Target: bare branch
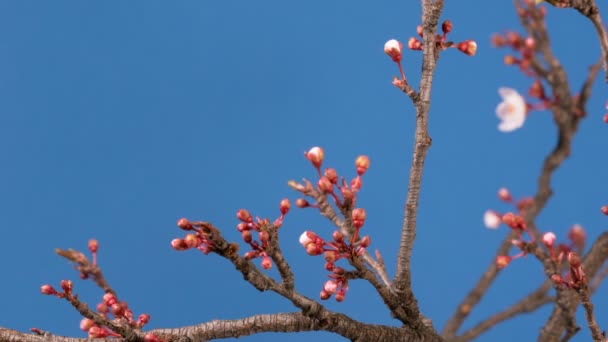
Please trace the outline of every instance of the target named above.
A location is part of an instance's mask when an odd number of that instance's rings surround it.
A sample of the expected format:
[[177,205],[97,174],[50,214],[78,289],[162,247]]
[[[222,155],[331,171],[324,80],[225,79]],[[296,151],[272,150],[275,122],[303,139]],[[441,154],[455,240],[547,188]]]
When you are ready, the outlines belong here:
[[469,341],[474,339],[489,329],[509,319],[521,314],[534,312],[534,311],[553,300],[554,299],[546,294],[551,287],[551,282],[547,280],[541,286],[509,308],[492,316],[476,325],[476,326],[454,339],[454,341]]
[[423,37],[424,41],[422,71],[419,96],[411,96],[416,108],[416,125],[413,157],[409,177],[408,189],[404,212],[404,218],[402,226],[399,249],[393,287],[411,316],[408,318],[413,322],[420,321],[421,317],[416,299],[412,291],[410,261],[413,245],[416,235],[416,222],[422,175],[426,154],[431,144],[431,139],[428,132],[428,115],[430,107],[430,99],[433,77],[439,52],[436,48],[434,37],[443,6],[443,1],[422,0]]

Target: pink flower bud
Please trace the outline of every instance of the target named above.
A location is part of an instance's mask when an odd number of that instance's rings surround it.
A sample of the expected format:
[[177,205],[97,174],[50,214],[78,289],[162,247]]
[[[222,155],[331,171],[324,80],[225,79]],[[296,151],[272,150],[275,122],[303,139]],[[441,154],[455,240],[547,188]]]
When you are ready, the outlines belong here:
[[556,240],[556,235],[552,232],[546,232],[542,237],[542,242],[548,249],[552,249],[553,246]]
[[259,234],[259,238],[262,243],[267,243],[269,240],[269,233],[266,231],[260,231]]
[[477,45],[475,41],[471,40],[468,40],[458,43],[457,47],[458,49],[459,50],[467,55],[472,56],[476,54],[477,49]]
[[254,251],[249,251],[244,254],[244,258],[247,260],[250,260],[256,258],[258,256],[258,252]]
[[241,221],[247,223],[249,223],[253,222],[252,216],[250,214],[246,209],[240,209],[237,213],[237,218]]
[[80,329],[84,331],[89,331],[90,328],[95,325],[95,322],[92,320],[88,318],[83,318],[80,322]]
[[581,225],[577,224],[574,224],[570,229],[568,233],[568,237],[571,241],[573,245],[582,250],[584,246],[586,241],[586,234],[584,229]]
[[104,303],[109,306],[110,306],[116,303],[117,301],[117,300],[114,294],[110,293],[105,293],[102,298]]
[[357,173],[360,176],[364,174],[368,169],[370,165],[370,161],[368,157],[363,155],[356,158],[355,164]]
[[503,187],[498,190],[498,195],[499,199],[505,202],[510,202],[513,200],[511,195],[508,189],[504,187]]
[[563,283],[563,280],[560,274],[554,274],[551,277],[551,281],[552,279],[553,283],[559,286],[560,285]]
[[338,176],[336,170],[333,168],[326,168],[324,172],[324,176],[333,184],[337,184],[338,180]]
[[300,244],[303,246],[305,246],[311,243],[314,243],[315,241],[318,237],[316,234],[310,231],[306,231],[302,233],[299,239]]
[[342,287],[335,295],[335,299],[337,302],[341,302],[344,301],[345,297],[345,292],[343,288]]
[[237,226],[237,230],[240,232],[246,231],[251,229],[250,224],[244,222],[240,222]]
[[603,118],[604,123],[608,123],[608,113],[606,113]]
[[[601,207],[601,211],[603,214],[608,216],[608,205],[605,205]],[[608,118],[608,114],[607,113],[606,118]]]
[[362,208],[354,208],[351,215],[353,222],[353,224],[357,229],[363,226],[364,223],[366,218],[366,213],[364,209]]
[[332,294],[336,292],[338,288],[338,285],[336,281],[332,280],[327,280],[324,285],[323,290],[330,294]]
[[324,177],[320,177],[317,184],[319,189],[320,190],[325,193],[329,193],[333,192],[333,185],[329,179],[327,177],[323,176]]
[[250,231],[247,230],[242,232],[242,238],[245,243],[250,243],[252,240],[252,235]]
[[297,207],[301,208],[305,208],[310,206],[309,202],[306,200],[302,198],[298,198],[295,202]]
[[184,218],[180,218],[177,222],[177,226],[180,228],[184,230],[191,230],[193,229],[193,225],[190,223],[188,219]]
[[323,248],[320,246],[313,243],[310,243],[305,246],[306,250],[306,253],[312,256],[316,256],[322,254],[323,252]]
[[108,336],[108,334],[106,330],[98,326],[92,326],[88,331],[88,336],[91,338],[104,338]]
[[320,147],[313,147],[307,152],[305,152],[305,157],[312,163],[315,168],[320,169],[321,166],[324,158],[324,152],[322,148]]
[[418,35],[422,38],[423,38],[423,29],[422,25],[417,25],[416,31]]
[[180,251],[188,249],[188,247],[186,243],[185,243],[183,239],[176,238],[171,241],[171,244],[172,248],[178,251]]
[[98,241],[94,239],[90,239],[88,243],[88,249],[89,249],[91,253],[96,253],[98,249]]
[[261,267],[266,270],[268,270],[272,267],[272,263],[271,259],[267,256],[265,256],[262,261],[261,263]]
[[499,269],[503,269],[504,268],[511,262],[512,258],[509,256],[497,256],[495,261],[496,265]]
[[189,248],[193,248],[199,245],[201,242],[197,235],[195,234],[187,234],[183,240],[187,247]]
[[107,305],[103,302],[99,303],[98,303],[96,307],[97,311],[102,314],[107,314],[109,311],[109,309]]
[[334,263],[337,258],[337,252],[335,251],[325,251],[324,255],[324,259],[327,261],[325,262]]
[[360,176],[357,176],[352,180],[350,184],[351,188],[354,192],[359,191],[362,186],[362,180]]
[[423,45],[421,41],[414,37],[412,37],[408,40],[408,44],[407,45],[410,50],[421,50],[423,49]]
[[449,20],[445,20],[442,24],[442,30],[444,34],[447,34],[452,31],[453,26],[451,21]]
[[367,235],[360,240],[360,242],[359,246],[362,248],[367,248],[371,243],[371,238]]
[[51,285],[47,284],[43,285],[42,285],[40,289],[41,289],[41,293],[47,295],[52,295],[57,294],[57,292]]
[[286,215],[289,212],[291,205],[289,200],[285,198],[286,199],[281,200],[280,205],[280,211],[282,215]]
[[60,285],[64,292],[68,293],[72,291],[73,285],[72,281],[70,280],[61,280]]
[[121,316],[123,312],[123,308],[119,303],[115,303],[110,306],[110,309],[113,315],[117,316]]
[[403,44],[398,41],[394,39],[390,39],[392,40],[387,41],[384,46],[384,51],[394,62],[399,63],[402,59],[402,50]]
[[137,325],[141,327],[142,326],[147,324],[150,320],[150,315],[148,314],[140,314],[137,321]]
[[334,241],[339,243],[343,242],[344,234],[339,231],[334,231],[332,234],[332,238]]
[[577,267],[581,266],[581,260],[579,256],[574,252],[569,252],[567,258],[569,264],[573,267]]
[[326,300],[330,298],[331,296],[331,294],[330,294],[324,290],[323,289],[320,293],[320,296],[319,296],[321,300]]
[[340,190],[343,198],[345,202],[347,202],[352,203],[354,199],[354,194],[352,190],[348,188],[344,187],[341,187]]

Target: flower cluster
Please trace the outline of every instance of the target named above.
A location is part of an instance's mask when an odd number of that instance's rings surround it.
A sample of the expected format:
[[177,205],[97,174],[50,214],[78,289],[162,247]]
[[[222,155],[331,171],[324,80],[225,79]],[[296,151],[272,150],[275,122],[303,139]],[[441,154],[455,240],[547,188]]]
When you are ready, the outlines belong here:
[[[441,51],[450,48],[455,48],[467,55],[474,56],[477,50],[477,45],[475,41],[471,40],[467,40],[457,43],[447,40],[447,35],[453,30],[453,25],[451,21],[447,20],[441,24],[442,33],[436,33],[434,38],[436,49]],[[384,48],[384,52],[398,65],[401,76],[401,80],[394,78],[393,83],[397,86],[406,81],[406,78],[401,64],[402,56],[403,44],[394,38],[385,43]],[[422,40],[423,36],[423,29],[422,25],[417,25],[417,34],[421,39],[414,37],[409,38],[407,46],[410,50],[420,51],[423,50],[424,45]]]

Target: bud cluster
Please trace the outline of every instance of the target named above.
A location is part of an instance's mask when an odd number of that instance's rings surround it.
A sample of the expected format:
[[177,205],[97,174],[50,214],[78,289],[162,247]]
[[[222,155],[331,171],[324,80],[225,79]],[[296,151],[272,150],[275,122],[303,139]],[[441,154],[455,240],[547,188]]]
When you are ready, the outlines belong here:
[[[241,234],[243,241],[251,247],[251,251],[249,251],[244,254],[244,258],[248,260],[256,258],[262,258],[261,267],[265,269],[270,269],[272,266],[272,261],[268,254],[267,250],[269,246],[269,242],[271,238],[270,232],[281,227],[285,216],[289,211],[291,207],[291,202],[287,199],[282,199],[279,205],[280,216],[271,225],[268,219],[262,219],[258,218],[254,221],[250,213],[245,209],[240,209],[237,213],[237,217],[241,222],[237,225],[237,229]],[[260,240],[254,240],[253,236],[253,232],[257,232],[258,238]]]
[[567,255],[568,268],[568,272],[563,276],[557,273],[552,275],[551,279],[556,286],[562,286],[566,288],[573,289],[578,289],[587,285],[587,277],[582,265],[582,261],[577,253],[570,251]]
[[208,223],[202,222],[192,222],[185,218],[182,218],[177,221],[177,226],[182,229],[189,232],[182,238],[176,238],[171,241],[171,247],[178,251],[182,251],[190,249],[196,249],[202,252],[206,255],[213,251],[215,247],[214,243],[210,238],[210,232],[206,227]]
[[[346,210],[353,207],[356,202],[356,196],[363,184],[362,177],[368,170],[370,165],[370,161],[368,157],[363,155],[356,158],[355,163],[355,167],[357,175],[348,184],[344,177],[340,177],[334,168],[327,168],[321,172],[321,168],[324,157],[324,153],[322,147],[312,147],[309,151],[304,153],[305,156],[316,169],[319,177],[317,181],[317,190],[321,193],[332,198],[336,206],[342,210]],[[288,182],[288,185],[295,190],[300,192],[305,195],[310,196],[314,193],[314,189],[313,184],[305,180],[303,185],[292,180]],[[298,208],[319,208],[318,203],[309,203],[306,199],[298,198],[295,203]]]
[[[436,33],[434,37],[435,48],[440,51],[450,48],[455,48],[467,55],[474,56],[477,50],[477,43],[473,40],[467,40],[457,43],[452,42],[447,40],[447,35],[453,30],[453,23],[449,20],[447,20],[442,23],[441,27],[442,33]],[[401,62],[402,60],[402,56],[403,44],[399,41],[395,39],[391,39],[384,44],[384,52],[391,58],[393,62],[397,63],[400,73],[401,79],[394,78],[393,83],[397,86],[401,86],[406,80],[406,79]],[[420,51],[424,49],[423,36],[423,25],[418,25],[416,30],[418,35],[421,39],[414,37],[409,38],[407,45],[408,49],[416,51]]]
[[357,208],[352,211],[351,217],[355,230],[353,236],[350,240],[345,238],[344,234],[338,230],[333,232],[331,241],[326,241],[311,231],[305,231],[300,237],[299,242],[305,249],[307,254],[314,256],[323,254],[325,261],[325,269],[331,272],[329,276],[330,280],[326,282],[320,296],[321,299],[325,300],[329,298],[335,293],[335,300],[341,302],[344,298],[345,294],[348,287],[347,280],[344,276],[345,270],[335,265],[338,260],[343,259],[351,260],[365,253],[366,249],[371,243],[370,237],[366,235],[358,239],[360,229],[364,224],[366,216],[365,210],[361,208]]

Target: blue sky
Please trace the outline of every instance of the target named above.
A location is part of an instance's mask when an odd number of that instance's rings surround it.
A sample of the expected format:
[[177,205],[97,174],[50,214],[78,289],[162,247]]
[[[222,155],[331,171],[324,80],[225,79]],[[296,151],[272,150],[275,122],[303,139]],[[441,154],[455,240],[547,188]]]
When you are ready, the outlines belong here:
[[[80,281],[70,265],[52,252],[55,247],[85,249],[89,237],[100,240],[99,260],[109,281],[136,313],[151,313],[150,328],[184,326],[214,319],[234,319],[257,313],[294,311],[287,301],[273,294],[257,292],[223,259],[194,252],[177,253],[168,246],[171,239],[183,234],[174,224],[179,217],[212,221],[231,240],[238,240],[235,212],[242,207],[259,216],[276,217],[281,198],[298,198],[286,185],[288,179],[313,178],[315,173],[301,153],[314,145],[325,147],[326,165],[351,178],[355,156],[366,153],[372,161],[358,202],[369,214],[364,229],[393,270],[413,140],[414,111],[408,98],[389,83],[398,70],[381,49],[390,37],[406,42],[421,19],[419,2],[389,1],[381,3],[308,1],[304,3],[225,1],[63,1],[0,1],[0,216],[3,307],[0,325],[25,331],[33,327],[64,335],[81,336],[78,314],[64,301],[39,295],[39,285],[74,278],[76,292],[88,303],[97,303],[102,293],[92,283]],[[510,134],[498,133],[494,110],[499,100],[497,88],[504,85],[526,92],[531,80],[501,63],[506,51],[490,47],[490,34],[520,28],[511,1],[446,1],[443,19],[453,20],[452,40],[476,39],[480,48],[473,59],[455,50],[442,53],[434,82],[429,128],[433,140],[424,174],[418,230],[413,257],[414,288],[422,310],[440,329],[489,263],[506,230],[487,231],[480,220],[485,209],[509,210],[495,198],[498,187],[507,186],[517,198],[534,193],[542,159],[555,144],[555,129],[547,112],[533,112],[522,129]],[[571,224],[581,223],[593,239],[607,226],[598,208],[606,202],[606,126],[603,122],[605,85],[598,81],[570,158],[554,177],[555,194],[537,224],[563,238]],[[574,11],[549,9],[548,23],[557,54],[570,73],[572,87],[577,89],[599,52],[592,26]],[[293,210],[281,230],[282,247],[296,274],[297,289],[315,298],[327,276],[321,259],[307,256],[296,240],[306,228],[328,236],[333,228],[313,210]],[[543,279],[541,267],[532,257],[512,263],[471,316],[467,327],[518,300]],[[345,303],[326,302],[327,307],[369,322],[396,325],[369,284],[352,282]],[[549,313],[549,308],[512,320],[481,337],[483,341],[510,341],[516,338],[534,339]],[[417,85],[421,56],[416,52],[404,52],[404,67],[409,80]],[[604,285],[594,298],[600,325],[605,328],[608,299]],[[339,336],[326,333],[300,333],[289,340],[342,341]],[[245,339],[251,341],[283,341],[282,334],[263,334]],[[575,340],[589,340],[585,327]],[[579,325],[586,326],[579,311]]]

